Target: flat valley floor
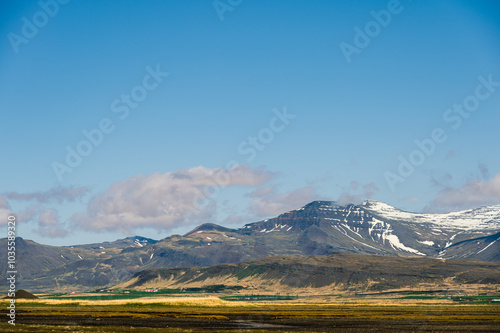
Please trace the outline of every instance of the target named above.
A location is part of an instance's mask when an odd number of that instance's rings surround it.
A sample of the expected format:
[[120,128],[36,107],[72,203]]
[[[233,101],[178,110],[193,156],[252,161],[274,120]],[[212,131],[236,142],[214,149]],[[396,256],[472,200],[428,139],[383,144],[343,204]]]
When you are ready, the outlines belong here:
[[171,297],[169,298],[150,298],[122,301],[82,301],[76,302],[69,300],[21,300],[17,302],[15,327],[7,323],[7,302],[2,302],[2,316],[4,320],[0,324],[0,332],[206,332],[376,332],[500,332],[500,304],[463,304],[455,302],[418,300],[406,301],[388,299],[366,300],[360,299],[354,300],[323,297],[315,299],[271,302],[234,302],[224,301],[216,297]]

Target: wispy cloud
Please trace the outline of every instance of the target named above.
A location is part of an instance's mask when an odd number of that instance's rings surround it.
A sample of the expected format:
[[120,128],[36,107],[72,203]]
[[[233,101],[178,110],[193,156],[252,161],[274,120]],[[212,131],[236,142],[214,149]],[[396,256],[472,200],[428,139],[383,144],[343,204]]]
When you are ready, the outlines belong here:
[[22,210],[17,214],[18,216],[18,220],[21,222],[26,222],[33,221],[37,216],[40,212],[43,209],[41,205],[37,204],[28,207]]
[[248,208],[249,212],[259,217],[264,217],[275,216],[284,212],[296,209],[314,200],[318,200],[318,195],[313,187],[309,186],[300,188],[299,189],[283,193],[279,193],[276,186],[264,186],[248,195],[256,198],[251,201]]
[[53,238],[62,238],[68,235],[68,231],[66,229],[58,227],[40,227],[36,230],[36,232],[44,237]]
[[45,237],[53,238],[66,236],[68,233],[67,227],[60,222],[57,212],[53,209],[47,209],[39,204],[29,206],[15,213],[5,198],[0,197],[0,224],[7,224],[7,216],[14,213],[17,217],[17,222],[20,223],[32,222],[36,225],[33,231]]
[[[424,210],[428,212],[446,212],[474,208],[483,205],[500,204],[500,172],[490,179],[485,179],[477,178],[469,179],[466,183],[459,187],[455,187],[447,186],[440,191],[438,197],[429,204]],[[482,171],[480,167],[481,175],[488,175],[487,170],[485,170],[483,165]]]
[[345,205],[350,203],[354,204],[358,204],[365,200],[373,197],[379,190],[379,188],[373,182],[363,185],[357,181],[351,181],[350,185],[346,188],[340,196],[337,201],[341,205]]
[[39,228],[35,231],[44,237],[55,238],[65,237],[68,233],[64,225],[60,223],[59,217],[57,213],[54,209],[44,209],[39,213],[38,220],[38,224]]
[[398,201],[403,202],[418,202],[419,200],[419,198],[415,196],[409,196],[405,197]]
[[24,209],[20,211],[14,211],[7,200],[4,197],[0,197],[0,224],[2,225],[7,224],[7,219],[9,215],[14,214],[17,216],[16,222],[27,222],[33,220],[38,214],[40,209],[39,205],[31,206]]
[[2,197],[0,197],[0,225],[7,224],[7,219],[10,214],[12,214],[12,211],[10,206],[6,199]]
[[447,151],[445,158],[445,160],[449,160],[453,158],[457,155],[457,151],[453,150],[452,151],[451,149]]
[[7,192],[2,194],[6,199],[18,201],[36,201],[40,203],[59,202],[57,203],[69,202],[73,202],[81,198],[86,195],[89,191],[89,189],[85,187],[77,187],[69,186],[67,187],[59,186],[48,190],[49,191],[43,191],[27,193],[15,192]]
[[146,227],[167,230],[184,225],[191,225],[206,222],[211,222],[217,208],[213,199],[220,188],[235,186],[257,186],[265,183],[273,177],[272,173],[263,168],[253,168],[243,165],[237,165],[229,169],[217,168],[207,168],[202,166],[163,173],[156,173],[149,175],[140,175],[113,183],[109,189],[91,198],[86,212],[74,215],[71,220],[81,228],[88,230],[120,230],[125,233],[129,233],[132,228]]
[[431,178],[430,177],[430,182],[433,187],[438,188],[444,188],[449,187],[453,180],[453,176],[448,172],[445,172],[440,170],[431,170],[426,174],[429,174]]
[[42,211],[41,211],[38,218],[39,224],[42,226],[54,226],[58,224],[59,220],[58,215],[55,210],[51,209],[46,209]]
[[489,171],[486,165],[482,163],[479,163],[478,166],[478,168],[481,174],[481,177],[484,179],[488,179],[489,177]]

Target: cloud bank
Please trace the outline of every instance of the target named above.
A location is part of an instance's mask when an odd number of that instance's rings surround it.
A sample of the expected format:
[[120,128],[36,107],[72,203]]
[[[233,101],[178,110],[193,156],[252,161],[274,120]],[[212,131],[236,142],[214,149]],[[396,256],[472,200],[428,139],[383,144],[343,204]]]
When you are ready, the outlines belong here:
[[236,165],[229,169],[219,168],[207,168],[202,166],[163,173],[156,173],[149,175],[140,175],[113,183],[109,189],[91,198],[86,212],[73,215],[72,220],[78,227],[87,230],[120,230],[127,235],[131,229],[143,227],[150,227],[162,230],[166,230],[181,226],[207,222],[211,222],[216,210],[216,205],[214,199],[221,188],[236,186],[252,187],[261,185],[268,182],[274,174],[262,168],[253,168],[243,165]]
[[260,188],[248,195],[251,197],[256,197],[250,203],[248,208],[249,212],[259,217],[264,217],[275,216],[284,212],[299,208],[312,201],[317,199],[318,196],[315,189],[309,186],[292,191],[283,193],[278,193],[276,186],[272,185]]
[[351,181],[350,185],[346,188],[337,200],[338,204],[342,205],[351,204],[349,203],[355,204],[359,204],[365,200],[373,197],[379,189],[373,182],[363,185],[356,181]]
[[[500,204],[500,172],[490,179],[482,179],[476,178],[468,180],[465,184],[460,187],[446,187],[440,191],[438,197],[425,209],[428,211],[435,211],[442,212],[455,211],[479,207],[482,205],[487,205]],[[481,168],[481,174],[484,176],[488,174],[484,168]]]

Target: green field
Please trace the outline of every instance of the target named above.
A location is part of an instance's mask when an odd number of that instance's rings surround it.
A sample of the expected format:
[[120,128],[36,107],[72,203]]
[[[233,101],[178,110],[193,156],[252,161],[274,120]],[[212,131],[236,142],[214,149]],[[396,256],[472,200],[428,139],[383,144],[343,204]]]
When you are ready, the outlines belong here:
[[231,301],[277,301],[290,300],[294,300],[299,298],[298,296],[280,295],[238,295],[236,296],[221,296],[220,298],[224,300]]

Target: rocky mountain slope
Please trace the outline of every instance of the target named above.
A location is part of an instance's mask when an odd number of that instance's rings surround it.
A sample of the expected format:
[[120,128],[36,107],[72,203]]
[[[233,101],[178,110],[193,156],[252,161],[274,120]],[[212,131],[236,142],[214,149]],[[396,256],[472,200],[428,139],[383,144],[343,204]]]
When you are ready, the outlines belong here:
[[252,290],[289,293],[298,292],[302,293],[312,289],[321,290],[326,293],[351,291],[360,292],[378,291],[414,287],[422,287],[444,289],[451,288],[461,285],[500,285],[500,263],[462,260],[442,260],[426,258],[409,258],[344,254],[311,257],[277,256],[257,259],[237,264],[224,264],[201,268],[149,269],[137,273],[129,280],[115,287],[118,288],[133,289],[156,288],[196,288],[223,284],[227,286],[236,286],[246,289],[245,294]]
[[[260,222],[250,223],[238,229],[232,229],[209,223],[200,226],[183,236],[174,235],[158,241],[139,237],[132,237],[119,241],[68,247],[53,247],[19,239],[18,252],[19,287],[33,291],[60,291],[93,289],[125,281],[138,271],[153,268],[173,268],[199,266],[211,266],[224,263],[237,263],[262,257],[287,255],[296,256],[325,255],[342,253],[389,256],[500,261],[500,205],[446,214],[419,214],[404,212],[381,202],[367,201],[360,205],[349,205],[343,206],[327,201],[314,201],[300,208]],[[6,249],[6,239],[1,239],[0,249]],[[6,253],[2,250],[0,260],[6,261]],[[5,281],[4,272],[0,272],[0,281]]]

